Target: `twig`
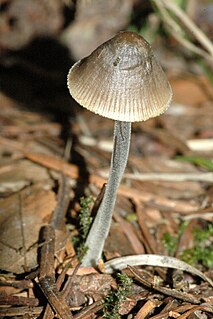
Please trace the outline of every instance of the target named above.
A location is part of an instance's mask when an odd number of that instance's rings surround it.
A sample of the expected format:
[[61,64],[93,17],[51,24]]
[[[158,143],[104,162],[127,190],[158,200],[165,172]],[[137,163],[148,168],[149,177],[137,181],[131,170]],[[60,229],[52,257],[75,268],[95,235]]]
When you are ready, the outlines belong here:
[[[56,286],[58,290],[59,292],[64,281],[65,276],[70,266],[70,263],[68,262],[62,271],[57,279],[56,284]],[[44,314],[43,319],[53,319],[54,317],[54,313],[50,305],[51,304],[48,304],[45,310]],[[65,301],[66,297],[63,290],[62,295]],[[70,291],[71,293],[71,288]],[[74,270],[75,272],[75,269]]]
[[187,141],[186,142],[187,146],[192,150],[195,151],[203,151],[205,152],[210,151],[208,152],[213,151],[213,139],[211,138],[207,139],[191,139]]
[[[174,38],[184,46],[191,51],[207,59],[208,60],[212,61],[213,53],[213,46],[209,39],[206,36],[182,10],[171,0],[170,1],[158,0],[152,0],[160,12],[163,20],[167,24],[169,28],[167,28]],[[167,10],[171,11],[193,35],[209,53],[209,54],[205,51],[197,47],[191,42],[182,36],[182,30],[180,26],[170,15]]]
[[34,298],[18,296],[9,295],[1,293],[0,298],[0,305],[10,305],[10,306],[14,305],[21,306],[25,306],[34,307],[39,305],[39,300],[36,298]]
[[188,221],[186,220],[199,219],[209,219],[211,222],[213,218],[213,212],[205,212],[201,211],[193,214],[191,214],[187,215],[182,217],[183,220]]
[[201,29],[196,26],[195,24],[181,8],[172,0],[168,1],[162,0],[160,1],[163,2],[164,6],[171,10],[185,26],[189,30],[190,30],[193,35],[202,45],[210,54],[213,58],[213,47],[212,43],[208,38],[201,30]]
[[138,319],[143,319],[149,315],[149,314],[153,312],[153,310],[157,307],[155,306],[160,306],[158,305],[157,305],[157,301],[155,300],[148,300],[140,309],[137,313],[135,317],[133,318]]
[[69,295],[72,290],[73,282],[74,278],[77,274],[79,267],[80,269],[81,264],[79,263],[74,269],[73,273],[69,277],[65,286],[62,293],[63,294],[63,298],[66,299],[68,295]]
[[43,309],[43,307],[29,307],[23,306],[25,307],[20,307],[2,308],[0,310],[0,316],[4,317],[7,316],[7,317],[20,316],[27,318],[26,316],[32,317],[36,316],[37,318],[42,313]]
[[[167,27],[168,32],[171,33],[174,38],[181,44],[190,51],[191,51],[207,59],[209,59],[209,55],[203,50],[199,48],[187,39],[183,37],[182,32],[183,34],[183,31],[178,23],[174,20],[163,6],[161,6],[160,2],[155,2],[156,6],[157,6],[160,13],[162,17],[162,19]],[[152,0],[154,1],[156,0]],[[172,29],[172,33],[171,31]]]
[[40,286],[48,301],[61,319],[69,319],[73,318],[69,308],[56,287],[54,269],[54,257],[55,235],[54,230],[52,226],[48,225],[43,227],[43,235],[44,243],[41,249],[40,272],[39,278],[39,282]]
[[[80,144],[88,146],[93,146],[97,148],[106,152],[111,152],[112,150],[113,145],[111,141],[105,140],[99,140],[92,137],[88,137],[83,135],[79,137]],[[186,146],[192,151],[212,151],[213,149],[213,138],[208,138],[210,139],[194,139],[186,140],[185,142],[185,146]],[[148,133],[152,134],[154,133],[153,129],[151,133],[151,131]],[[149,131],[150,130],[144,129],[145,131]],[[180,139],[178,143],[181,143]],[[159,129],[158,132],[156,133],[159,133]]]
[[30,289],[28,288],[33,288],[33,284],[31,280],[23,279],[25,280],[13,281],[0,281],[0,287],[10,287],[17,288],[23,290]]
[[51,224],[54,228],[60,230],[64,228],[65,222],[64,220],[67,210],[70,200],[70,188],[68,180],[68,179],[62,172],[61,178],[59,181],[59,190],[58,195],[57,204],[55,209],[51,220]]
[[86,118],[82,116],[79,114],[77,114],[76,117],[77,120],[79,125],[82,132],[84,133],[85,137],[92,137],[92,134],[90,129],[88,125],[87,124]]
[[[194,309],[198,307],[201,309],[208,311],[210,310],[206,304],[204,304],[197,306],[189,304],[185,304],[187,305],[183,305],[176,307],[171,307],[173,308],[166,310],[168,309],[163,310],[160,314],[154,315],[156,316],[151,317],[151,319],[161,319],[169,317],[169,314],[173,312],[178,313],[178,314],[184,312],[184,311],[188,311],[190,309]],[[180,318],[179,315],[178,318]]]
[[[142,236],[142,240],[144,245],[146,249],[146,252],[150,254],[157,254],[158,252],[158,248],[156,245],[156,241],[155,241],[153,236],[151,235],[149,230],[145,222],[144,223],[145,217],[141,208],[141,204],[139,201],[135,200],[134,202],[136,207],[136,211],[138,219],[138,223],[141,231]],[[165,278],[165,273],[164,269],[160,268],[158,268],[156,269],[161,278]]]
[[[213,182],[213,173],[209,172],[205,173],[195,172],[197,173],[181,173],[176,173],[137,173],[131,174],[133,173],[128,173],[124,174],[124,178],[127,178],[132,180],[147,181],[151,181],[155,180],[160,181],[177,182],[190,181],[209,182]],[[101,172],[100,171],[100,175],[105,178],[107,178],[108,174]]]
[[142,238],[144,246],[145,246],[146,250],[147,253],[154,254],[158,253],[156,245],[156,240],[155,242],[153,235],[152,237],[147,226],[146,225],[145,221],[144,223],[145,217],[142,210],[140,201],[134,200],[134,203],[136,207],[136,210],[138,221],[139,226],[143,237]]
[[40,265],[40,270],[39,279],[41,279],[45,277],[53,277],[53,279],[55,274],[54,267],[54,261],[55,241],[55,234],[54,230],[51,225],[47,225],[43,227],[41,231],[42,235],[42,239],[44,240],[43,244],[41,248]]
[[179,182],[186,181],[195,181],[208,182],[212,182],[213,184],[213,173],[210,172],[206,173],[201,173],[197,172],[195,173],[148,173],[138,174],[140,173],[134,174],[125,174],[124,177],[137,180],[144,181],[156,180],[163,181]]
[[184,292],[181,292],[177,290],[164,287],[158,286],[152,282],[145,280],[140,274],[138,270],[134,267],[128,266],[128,268],[134,275],[138,281],[147,287],[148,287],[166,295],[171,296],[178,299],[188,302],[196,304],[200,304],[200,300],[198,299],[193,295],[188,294]]
[[80,312],[74,316],[74,319],[84,319],[91,318],[91,314],[93,314],[98,311],[102,309],[103,307],[104,300],[102,299],[100,300],[99,300],[95,302],[87,307],[86,307]]
[[136,254],[141,254],[145,252],[143,245],[136,234],[131,224],[118,215],[119,214],[114,213],[113,216],[117,223],[118,222],[124,233],[128,239],[132,246]]
[[177,318],[181,319],[185,319],[189,317],[190,315],[199,310],[208,312],[213,313],[213,310],[212,305],[211,305],[205,304],[207,305],[203,305],[195,306]]

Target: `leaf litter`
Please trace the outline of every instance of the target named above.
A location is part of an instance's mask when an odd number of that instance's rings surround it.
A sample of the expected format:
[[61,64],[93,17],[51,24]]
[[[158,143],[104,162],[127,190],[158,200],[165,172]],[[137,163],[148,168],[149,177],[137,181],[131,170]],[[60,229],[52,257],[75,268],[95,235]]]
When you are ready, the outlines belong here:
[[[52,109],[45,108],[46,99],[42,96],[36,98],[33,90],[29,90],[30,98],[24,102],[12,95],[3,87],[0,102],[1,135],[0,140],[0,272],[0,317],[23,318],[53,318],[58,315],[62,318],[99,318],[111,315],[115,318],[130,316],[136,318],[210,318],[213,312],[212,265],[212,214],[213,192],[212,163],[213,156],[212,141],[213,134],[212,88],[207,74],[196,65],[192,56],[189,63],[183,58],[185,53],[180,50],[182,56],[178,59],[171,47],[178,44],[169,36],[170,45],[164,47],[160,36],[157,40],[160,45],[159,56],[165,54],[169,59],[162,59],[174,93],[172,107],[161,118],[134,125],[130,156],[125,174],[119,189],[111,230],[104,248],[104,258],[99,265],[99,269],[79,267],[83,251],[78,249],[85,221],[93,217],[107,179],[111,147],[112,122],[77,108],[67,116],[66,99],[65,80],[62,85],[65,91],[53,89],[64,97],[57,96],[56,101],[60,101],[60,113],[50,104]],[[50,30],[51,34],[65,43],[75,58],[85,50],[93,50],[99,41],[129,24],[129,13],[136,10],[150,10],[143,1],[122,1],[122,8],[116,18],[118,2],[114,0],[107,10],[94,5],[86,12],[87,1],[79,1],[77,19],[69,22],[70,26],[63,35],[61,6],[71,12],[74,7],[66,2],[54,1],[53,11],[59,22],[57,28]],[[32,20],[31,35],[25,33],[18,43],[4,37],[0,45],[4,47],[3,67],[21,62],[21,67],[28,76],[35,71],[34,62],[28,63],[24,56],[13,56],[12,64],[7,50],[14,46],[17,50],[37,32],[37,20]],[[93,198],[94,206],[88,207],[91,217],[80,213],[89,198]],[[85,41],[69,41],[78,37],[85,29],[94,31],[97,36],[85,33]],[[110,11],[115,12],[110,21],[112,25],[105,23]],[[42,65],[40,75],[51,72]],[[5,9],[4,18],[7,22],[10,12]],[[25,20],[21,27],[26,28],[30,22]],[[49,1],[45,10],[51,10],[51,5]],[[104,9],[105,14],[100,20],[100,14]],[[39,104],[38,111],[34,110],[35,104]],[[97,34],[97,26],[103,31]],[[157,13],[152,12],[158,20]]]

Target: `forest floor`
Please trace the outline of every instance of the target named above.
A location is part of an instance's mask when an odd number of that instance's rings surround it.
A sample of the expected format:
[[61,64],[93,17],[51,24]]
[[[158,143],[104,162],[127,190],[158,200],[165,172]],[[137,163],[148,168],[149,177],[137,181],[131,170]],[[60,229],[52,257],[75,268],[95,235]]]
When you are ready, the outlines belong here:
[[[68,69],[69,59],[64,64],[63,84],[61,86],[61,77],[52,72],[52,65],[46,67],[42,61],[39,70],[37,62],[29,61],[27,54],[4,55],[2,64],[4,84],[0,94],[0,250],[1,254],[0,263],[0,318],[54,318],[54,314],[62,319],[77,318],[150,318],[154,319],[173,318],[208,319],[213,315],[213,289],[211,285],[213,278],[213,128],[213,88],[207,73],[197,65],[196,59],[175,56],[173,42],[173,50],[164,47],[163,41],[160,37],[157,42],[160,47],[159,53],[173,91],[173,101],[167,112],[161,116],[143,123],[133,123],[130,152],[127,167],[119,189],[110,232],[104,247],[103,261],[98,268],[81,267],[82,248],[85,238],[84,228],[90,217],[94,217],[96,205],[101,201],[109,169],[113,135],[113,121],[93,114],[75,104],[69,95],[65,80]],[[111,274],[105,263],[120,257],[149,254],[156,257],[148,266],[142,257],[140,266],[131,266]],[[173,259],[162,259],[158,256],[174,257],[181,262],[172,266]],[[188,263],[195,268],[186,268]],[[47,53],[43,61],[48,62]]]

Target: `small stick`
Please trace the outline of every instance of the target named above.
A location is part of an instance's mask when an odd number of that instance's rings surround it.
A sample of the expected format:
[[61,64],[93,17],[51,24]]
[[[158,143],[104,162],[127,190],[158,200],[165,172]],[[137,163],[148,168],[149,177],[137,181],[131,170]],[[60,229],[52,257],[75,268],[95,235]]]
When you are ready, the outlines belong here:
[[104,300],[102,299],[97,301],[85,308],[80,312],[78,314],[74,315],[74,319],[82,319],[91,318],[91,315],[98,311],[102,309],[103,307]]
[[213,55],[213,47],[212,43],[208,38],[201,30],[200,28],[196,26],[196,25],[180,7],[173,1],[166,1],[164,0],[162,1],[165,7],[166,7],[173,12],[180,21],[184,24],[186,28],[190,30],[194,36],[210,54],[212,57]]
[[0,316],[3,317],[7,316],[8,317],[18,316],[22,316],[23,318],[27,316],[31,317],[35,316],[37,317],[42,313],[43,309],[43,307],[29,307],[25,306],[23,307],[12,307],[8,309],[9,308],[1,308],[0,311]]
[[130,242],[136,254],[141,254],[145,253],[144,247],[140,240],[139,239],[135,231],[134,230],[132,225],[117,214],[114,213],[113,217],[119,224],[122,229],[123,232],[126,236]]
[[54,257],[55,235],[54,228],[50,225],[48,225],[43,227],[43,235],[44,243],[41,249],[40,271],[39,280],[39,284],[48,301],[61,319],[69,319],[73,318],[69,308],[56,287],[54,269]]
[[[56,284],[56,288],[57,286],[58,291],[60,291],[60,289],[64,280],[65,276],[67,271],[70,266],[70,262],[69,264],[68,262],[62,271],[57,279]],[[54,313],[50,305],[51,304],[47,304],[43,318],[44,319],[53,319],[54,317]],[[63,297],[64,300],[65,298],[64,293],[62,293]],[[71,289],[70,290],[71,292]]]
[[195,304],[199,304],[200,302],[199,298],[198,300],[194,295],[192,295],[178,291],[177,290],[159,286],[155,285],[152,281],[152,283],[148,281],[143,278],[135,267],[128,266],[128,268],[134,275],[138,281],[147,287],[148,287],[166,295],[171,296],[178,299]]
[[199,310],[208,312],[213,313],[213,309],[212,309],[211,305],[197,305],[199,306],[195,306],[183,314],[178,317],[180,319],[185,319],[187,318],[192,314]]
[[42,228],[41,233],[42,231],[42,238],[44,242],[41,249],[40,268],[39,280],[45,277],[54,277],[55,273],[54,268],[54,260],[55,240],[55,233],[53,227],[49,225],[47,225]]
[[70,189],[68,181],[68,179],[62,172],[61,178],[59,182],[59,188],[57,204],[52,217],[51,220],[51,224],[54,228],[59,230],[63,229],[64,225],[65,225],[64,218],[66,214],[70,200]]
[[24,279],[25,280],[15,281],[0,281],[0,287],[12,287],[17,288],[22,290],[32,288],[33,286],[32,282],[30,281],[32,280],[28,280]]
[[[188,311],[186,310],[190,309],[194,307],[194,305],[188,304],[181,306],[175,306],[173,305],[172,307],[168,307],[168,310],[167,307],[168,306],[170,305],[168,303],[164,310],[160,313],[150,318],[153,319],[160,319],[167,318],[169,317],[169,313],[173,311],[174,312],[181,313],[179,312]],[[173,300],[174,302],[174,299]]]
[[157,305],[157,302],[153,300],[148,300],[141,308],[137,313],[135,317],[135,319],[142,319],[144,318],[154,310],[152,309],[155,309]]
[[[203,182],[212,182],[213,184],[213,173],[209,172],[203,173],[199,172],[193,173],[183,173],[177,172],[179,173],[125,173],[123,177],[128,179],[142,181],[158,181],[179,182],[190,181]],[[107,174],[100,172],[100,175],[105,178],[106,178],[108,174]]]
[[36,298],[25,297],[19,296],[8,295],[3,293],[0,297],[0,305],[8,305],[13,306],[11,305],[23,306],[27,306],[31,307],[38,306],[39,302],[40,301]]
[[144,221],[144,215],[142,210],[142,206],[140,202],[141,201],[134,200],[138,221],[139,226],[142,234],[143,236],[143,243],[146,248],[146,251],[149,253],[157,254],[158,253],[156,245],[156,242],[153,237],[150,233],[149,230]]

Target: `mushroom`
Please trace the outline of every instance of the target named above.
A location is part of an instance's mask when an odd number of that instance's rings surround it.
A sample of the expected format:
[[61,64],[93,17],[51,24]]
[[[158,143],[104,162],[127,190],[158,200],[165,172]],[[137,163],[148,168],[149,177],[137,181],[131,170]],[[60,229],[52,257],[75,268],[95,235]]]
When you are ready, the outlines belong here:
[[157,60],[155,58],[150,45],[146,40],[135,32],[121,31],[111,39],[101,45],[88,56],[75,63],[68,73],[68,87],[71,95],[80,105],[93,112],[100,115],[114,120],[114,139],[109,176],[103,199],[89,233],[85,244],[88,249],[82,261],[82,266],[96,266],[101,256],[106,238],[109,232],[115,203],[117,190],[124,172],[127,162],[129,152],[131,129],[131,122],[144,121],[157,116],[164,112],[169,106],[172,96],[172,91],[165,74]]

